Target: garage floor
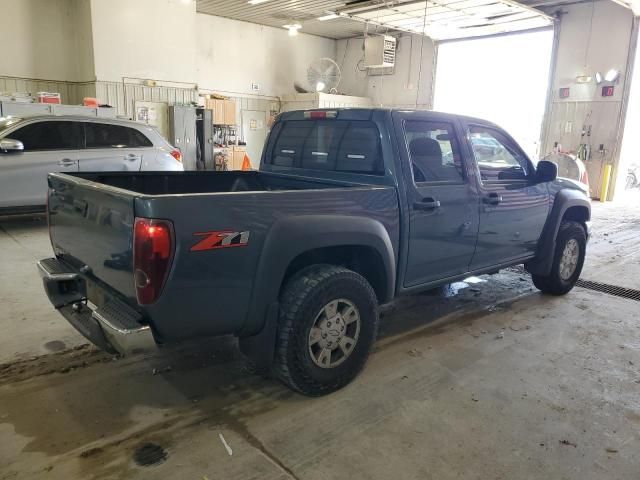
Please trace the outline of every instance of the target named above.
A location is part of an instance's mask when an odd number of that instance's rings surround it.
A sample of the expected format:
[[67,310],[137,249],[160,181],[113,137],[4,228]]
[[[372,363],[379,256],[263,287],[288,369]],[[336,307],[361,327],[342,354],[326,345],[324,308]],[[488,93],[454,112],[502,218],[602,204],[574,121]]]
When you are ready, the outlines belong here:
[[[381,338],[363,374],[350,387],[328,397],[311,400],[292,393],[275,381],[258,377],[247,368],[231,339],[224,338],[168,348],[151,357],[116,360],[90,347],[51,308],[41,289],[33,261],[50,254],[46,228],[39,219],[0,219],[0,317],[4,331],[0,341],[0,479],[138,478],[247,479],[528,478],[597,479],[638,478],[640,471],[640,319],[638,302],[577,287],[565,298],[542,296],[532,286],[529,278],[516,270],[454,286],[446,295],[429,293],[401,299],[383,310]],[[640,215],[634,207],[594,204],[595,230],[583,278],[640,290]]]

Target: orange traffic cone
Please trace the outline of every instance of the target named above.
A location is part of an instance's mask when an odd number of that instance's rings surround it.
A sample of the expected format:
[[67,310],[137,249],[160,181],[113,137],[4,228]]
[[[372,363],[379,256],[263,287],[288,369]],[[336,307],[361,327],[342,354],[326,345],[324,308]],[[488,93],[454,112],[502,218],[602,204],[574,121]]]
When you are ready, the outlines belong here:
[[241,170],[245,171],[247,170],[251,170],[252,168],[250,160],[247,154],[245,152],[242,165]]

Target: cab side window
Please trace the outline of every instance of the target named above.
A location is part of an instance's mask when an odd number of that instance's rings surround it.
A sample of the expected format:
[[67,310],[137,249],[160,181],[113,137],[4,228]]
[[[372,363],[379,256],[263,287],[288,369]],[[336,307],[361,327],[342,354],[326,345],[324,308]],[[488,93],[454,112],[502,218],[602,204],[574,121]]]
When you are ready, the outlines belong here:
[[29,124],[10,134],[9,137],[23,143],[25,152],[39,151],[70,150],[78,148],[78,140],[77,129],[73,122],[67,121],[44,121]]
[[463,165],[453,125],[445,122],[417,121],[406,121],[404,125],[405,137],[409,154],[415,184],[438,182],[457,183],[463,183],[465,179]]
[[526,157],[518,147],[505,135],[496,129],[480,126],[471,126],[470,131],[470,141],[478,167],[482,183],[515,180],[526,180],[529,173],[529,164]]
[[85,122],[86,148],[90,149],[95,148],[129,148],[152,147],[152,142],[143,134],[135,129],[119,125],[114,125]]

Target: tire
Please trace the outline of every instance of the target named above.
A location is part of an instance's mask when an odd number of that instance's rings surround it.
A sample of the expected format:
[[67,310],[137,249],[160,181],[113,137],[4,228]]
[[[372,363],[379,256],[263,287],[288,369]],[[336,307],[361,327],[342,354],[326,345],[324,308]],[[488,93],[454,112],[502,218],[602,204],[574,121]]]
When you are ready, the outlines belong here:
[[[377,335],[378,321],[377,298],[371,286],[364,277],[343,267],[321,264],[305,268],[293,276],[286,285],[281,297],[276,349],[273,369],[275,376],[296,392],[309,396],[320,396],[336,391],[351,382],[363,368]],[[329,350],[328,359],[326,354],[323,350]],[[356,314],[352,313],[354,306]]]
[[[556,244],[553,261],[550,274],[548,276],[532,275],[532,279],[535,286],[544,293],[555,295],[563,295],[569,292],[573,288],[579,277],[584,263],[586,248],[586,235],[585,230],[580,223],[573,221],[563,221],[560,226],[556,239]],[[573,262],[569,261],[569,267],[566,267],[566,260],[572,257],[571,252],[573,246],[577,246],[578,251],[573,268],[569,268]],[[563,264],[563,257],[566,250],[569,254]],[[568,268],[563,271],[563,267]]]

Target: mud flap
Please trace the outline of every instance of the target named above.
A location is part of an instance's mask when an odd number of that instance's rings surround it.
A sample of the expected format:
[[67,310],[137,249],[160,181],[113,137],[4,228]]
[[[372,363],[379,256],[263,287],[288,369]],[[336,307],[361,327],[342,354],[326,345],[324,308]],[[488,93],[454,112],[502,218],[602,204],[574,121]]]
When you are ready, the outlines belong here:
[[259,374],[265,374],[269,372],[274,359],[276,338],[279,312],[279,302],[274,302],[268,307],[265,319],[265,323],[262,329],[258,334],[251,336],[239,338],[239,347],[241,351],[251,362]]

